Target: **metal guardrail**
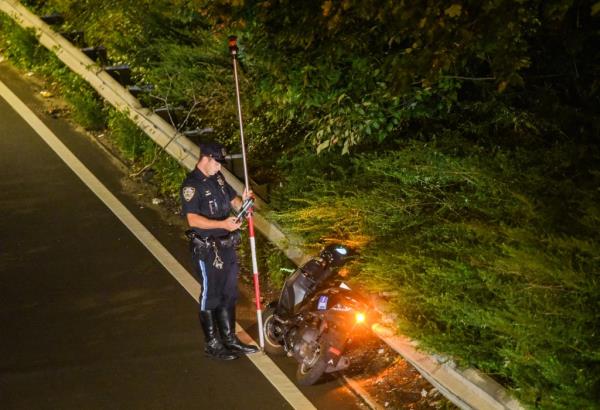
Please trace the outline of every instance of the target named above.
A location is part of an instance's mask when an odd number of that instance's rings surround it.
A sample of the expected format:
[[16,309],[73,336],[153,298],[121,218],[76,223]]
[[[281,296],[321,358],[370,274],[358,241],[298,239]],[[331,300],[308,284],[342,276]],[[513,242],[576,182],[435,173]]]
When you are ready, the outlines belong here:
[[[39,18],[15,0],[0,0],[0,11],[6,13],[22,27],[34,30],[40,43],[54,53],[68,67],[83,78],[109,103],[118,110],[127,114],[129,118],[155,142],[184,167],[190,170],[196,166],[199,153],[199,147],[150,109],[145,108],[119,83],[78,48],[53,30]],[[410,363],[447,398],[462,409],[498,409],[519,410],[523,408],[518,401],[510,396],[504,388],[487,376],[473,369],[460,370],[450,361],[428,355],[418,350],[417,343],[382,326],[374,326],[375,333]],[[266,238],[277,246],[293,261],[298,265],[310,258],[297,246],[275,225],[259,213],[268,209],[266,204],[258,198],[256,204],[255,223],[257,228]],[[224,168],[223,173],[228,181],[239,194],[244,188],[244,184]]]

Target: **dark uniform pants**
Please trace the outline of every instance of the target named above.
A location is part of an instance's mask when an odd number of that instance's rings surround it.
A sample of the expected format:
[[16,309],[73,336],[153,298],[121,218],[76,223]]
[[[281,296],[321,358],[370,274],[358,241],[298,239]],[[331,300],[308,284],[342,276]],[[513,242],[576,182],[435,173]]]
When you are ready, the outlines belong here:
[[217,247],[218,255],[223,265],[220,270],[215,263],[216,256],[213,248],[208,249],[206,252],[200,252],[193,248],[193,263],[199,280],[201,285],[201,292],[199,298],[199,304],[200,310],[212,310],[218,307],[223,307],[231,310],[235,305],[238,296],[237,283],[237,279],[239,268],[235,247]]

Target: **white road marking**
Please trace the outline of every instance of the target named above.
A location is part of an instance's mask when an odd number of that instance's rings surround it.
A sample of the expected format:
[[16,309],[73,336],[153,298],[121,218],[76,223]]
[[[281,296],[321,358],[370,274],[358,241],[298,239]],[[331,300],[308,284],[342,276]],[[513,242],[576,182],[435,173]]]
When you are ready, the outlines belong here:
[[[75,156],[41,120],[0,80],[0,94],[81,180],[117,217],[138,239],[196,301],[200,291],[200,287],[198,283],[192,276],[168,251],[135,217]],[[294,409],[316,409],[313,405],[265,353],[258,353],[247,356],[288,402]],[[236,328],[243,340],[255,342],[238,324]]]

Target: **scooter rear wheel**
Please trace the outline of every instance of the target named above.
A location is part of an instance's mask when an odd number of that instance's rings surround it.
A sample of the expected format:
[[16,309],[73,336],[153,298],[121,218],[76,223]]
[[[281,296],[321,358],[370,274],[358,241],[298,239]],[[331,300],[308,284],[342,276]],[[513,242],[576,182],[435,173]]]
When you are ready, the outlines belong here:
[[285,351],[284,347],[280,341],[282,336],[281,332],[276,323],[274,319],[275,309],[271,307],[265,310],[263,314],[263,331],[265,344],[264,345],[264,350],[268,353],[275,355],[284,355]]
[[306,386],[316,383],[325,371],[328,365],[327,364],[326,345],[322,339],[316,348],[311,358],[305,358],[304,362],[299,363],[296,374],[298,384]]

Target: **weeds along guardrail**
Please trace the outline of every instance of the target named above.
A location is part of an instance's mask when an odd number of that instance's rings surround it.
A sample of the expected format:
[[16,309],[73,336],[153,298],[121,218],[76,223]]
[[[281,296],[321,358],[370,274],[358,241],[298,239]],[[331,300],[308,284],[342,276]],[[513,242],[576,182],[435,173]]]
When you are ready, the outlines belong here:
[[[199,147],[152,110],[144,107],[129,91],[85,53],[55,31],[47,24],[17,1],[11,0],[0,0],[0,10],[8,15],[24,29],[33,29],[37,35],[39,43],[54,53],[64,64],[90,84],[105,100],[119,111],[124,113],[146,134],[159,146],[185,168],[190,170],[195,167],[199,153]],[[374,330],[377,335],[408,361],[447,398],[462,409],[522,409],[521,405],[513,398],[497,383],[485,375],[473,369],[460,370],[449,360],[424,354],[418,350],[415,342],[382,326],[375,326]],[[255,224],[257,228],[268,240],[276,245],[287,257],[298,265],[310,258],[297,246],[279,228],[259,213],[268,209],[265,203],[259,197],[256,204]],[[230,172],[222,169],[227,180],[240,194],[245,185]]]

